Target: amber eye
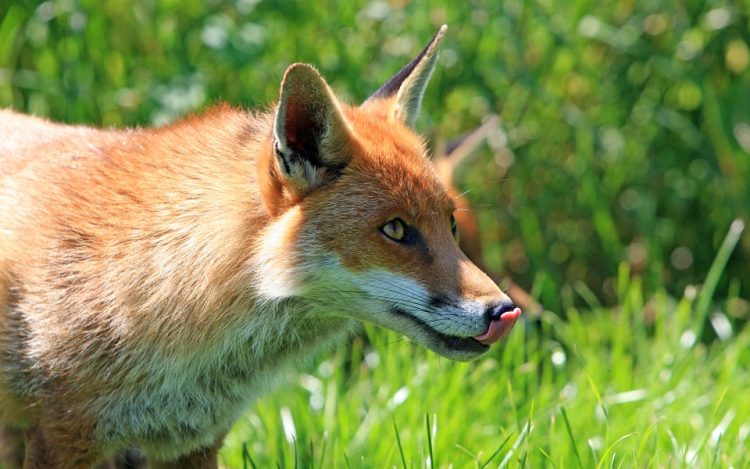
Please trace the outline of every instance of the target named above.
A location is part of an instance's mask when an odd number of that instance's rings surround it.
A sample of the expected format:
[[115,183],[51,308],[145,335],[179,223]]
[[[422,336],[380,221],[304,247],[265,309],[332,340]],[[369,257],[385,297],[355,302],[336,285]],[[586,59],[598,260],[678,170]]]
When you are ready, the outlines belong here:
[[395,219],[390,221],[381,227],[381,232],[391,239],[398,241],[403,241],[405,237],[406,233],[406,229],[405,225],[403,221],[399,219]]
[[450,217],[450,221],[451,231],[454,237],[458,236],[457,235],[457,227],[455,218],[453,214]]

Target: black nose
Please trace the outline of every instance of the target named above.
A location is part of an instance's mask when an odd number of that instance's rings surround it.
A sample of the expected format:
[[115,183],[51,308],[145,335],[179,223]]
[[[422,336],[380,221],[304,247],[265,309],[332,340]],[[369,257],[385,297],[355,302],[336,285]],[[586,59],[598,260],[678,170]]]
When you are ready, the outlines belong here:
[[516,308],[515,304],[509,301],[505,302],[491,306],[487,309],[486,314],[490,321],[495,320],[499,320],[502,314],[512,311]]

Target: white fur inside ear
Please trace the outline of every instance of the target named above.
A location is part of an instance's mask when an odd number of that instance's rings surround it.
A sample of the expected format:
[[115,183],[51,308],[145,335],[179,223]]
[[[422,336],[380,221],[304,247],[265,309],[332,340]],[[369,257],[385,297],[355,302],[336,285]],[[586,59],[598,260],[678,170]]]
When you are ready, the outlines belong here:
[[425,58],[415,69],[399,90],[397,95],[396,114],[397,119],[403,122],[408,126],[413,128],[420,113],[421,105],[425,92],[439,55],[437,49],[432,54]]
[[295,155],[294,154],[293,150],[289,148],[284,130],[284,126],[286,125],[284,114],[284,110],[286,103],[282,101],[279,105],[275,115],[274,126],[274,151],[281,167],[282,171],[287,172],[291,169],[283,163]]
[[295,189],[298,193],[306,193],[317,187],[324,185],[327,171],[325,167],[320,167],[314,166],[311,162],[301,158],[288,148],[285,149],[279,141],[275,141],[274,147],[277,163],[281,172],[287,180]]

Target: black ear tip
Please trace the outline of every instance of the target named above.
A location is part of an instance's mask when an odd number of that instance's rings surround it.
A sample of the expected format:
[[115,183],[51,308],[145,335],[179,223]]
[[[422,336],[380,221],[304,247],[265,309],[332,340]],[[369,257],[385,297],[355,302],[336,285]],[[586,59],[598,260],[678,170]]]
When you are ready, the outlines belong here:
[[385,99],[397,94],[402,85],[417,67],[421,63],[428,57],[432,57],[442,37],[447,29],[447,25],[442,25],[436,34],[423,50],[419,54],[419,55],[408,64],[376,91],[367,101],[375,99]]

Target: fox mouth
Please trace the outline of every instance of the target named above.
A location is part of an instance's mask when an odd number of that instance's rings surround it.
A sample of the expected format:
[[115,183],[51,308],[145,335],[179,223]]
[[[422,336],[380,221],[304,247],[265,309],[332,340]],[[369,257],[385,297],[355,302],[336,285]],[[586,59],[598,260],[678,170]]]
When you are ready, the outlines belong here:
[[490,345],[481,343],[473,337],[464,337],[451,335],[440,332],[435,329],[423,320],[398,307],[391,307],[390,310],[392,314],[405,318],[419,327],[429,338],[430,349],[434,347],[445,351],[449,353],[456,353],[473,357],[481,355],[485,353],[490,349]]

